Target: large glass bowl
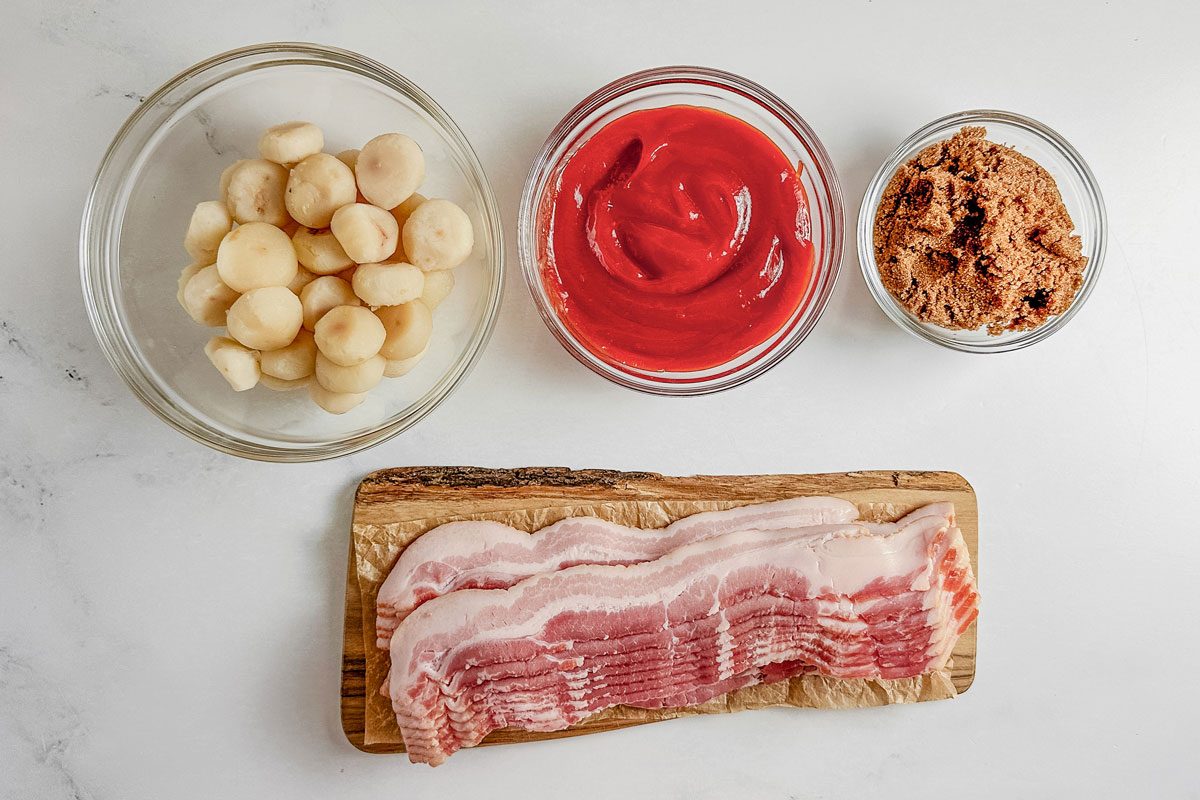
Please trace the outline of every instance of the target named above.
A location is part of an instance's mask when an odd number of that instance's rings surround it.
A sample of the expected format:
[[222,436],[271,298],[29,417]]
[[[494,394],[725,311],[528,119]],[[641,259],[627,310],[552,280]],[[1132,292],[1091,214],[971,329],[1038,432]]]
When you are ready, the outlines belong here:
[[[273,42],[217,55],[170,80],[143,102],[118,133],[103,160],[85,208],[80,245],[83,290],[90,320],[106,357],[136,395],[155,414],[181,432],[209,446],[238,456],[273,461],[308,461],[333,457],[370,447],[406,430],[442,402],[475,364],[492,330],[501,294],[503,262],[502,234],[495,200],[479,162],[460,129],[432,99],[409,80],[381,64],[351,52],[309,44]],[[408,376],[383,381],[359,407],[341,416],[330,415],[313,404],[305,391],[277,392],[261,387],[235,394],[203,355],[204,344],[217,330],[196,325],[175,301],[177,278],[189,260],[181,241],[195,203],[217,198],[220,171],[237,158],[256,157],[257,138],[265,127],[296,118],[321,125],[329,152],[360,146],[381,132],[402,131],[419,141],[428,163],[422,194],[453,199],[469,213],[475,228],[475,250],[455,272],[455,290],[434,313],[434,332],[427,355]]]
[[[992,110],[972,110],[945,116],[922,127],[901,143],[880,168],[868,186],[860,210],[857,229],[858,254],[863,274],[872,295],[885,314],[902,329],[917,337],[961,352],[994,353],[1017,350],[1042,341],[1063,327],[1079,312],[1098,280],[1105,254],[1107,238],[1107,222],[1104,202],[1097,182],[1083,158],[1061,135],[1036,120],[1014,113]],[[1011,147],[1037,162],[1053,176],[1082,243],[1082,253],[1087,258],[1082,285],[1073,302],[1065,312],[1030,330],[1007,331],[992,336],[985,330],[952,330],[921,321],[892,296],[883,284],[875,259],[874,229],[875,219],[884,190],[897,170],[930,144],[950,138],[964,126],[986,127],[988,140]]]
[[[827,152],[808,124],[780,98],[753,82],[729,73],[700,67],[674,66],[646,70],[618,79],[585,98],[552,131],[534,163],[524,188],[519,216],[518,247],[525,280],[544,322],[563,347],[588,368],[619,385],[649,393],[664,395],[700,395],[732,388],[763,374],[789,354],[804,340],[819,320],[835,284],[842,254],[843,210],[839,182]],[[543,196],[572,154],[592,135],[614,119],[634,111],[680,104],[712,108],[737,117],[764,132],[799,169],[800,181],[807,196],[811,237],[814,251],[813,276],[805,295],[785,324],[756,347],[730,361],[707,370],[692,372],[654,372],[636,369],[593,352],[558,315],[543,283],[541,257],[545,235],[537,222]]]

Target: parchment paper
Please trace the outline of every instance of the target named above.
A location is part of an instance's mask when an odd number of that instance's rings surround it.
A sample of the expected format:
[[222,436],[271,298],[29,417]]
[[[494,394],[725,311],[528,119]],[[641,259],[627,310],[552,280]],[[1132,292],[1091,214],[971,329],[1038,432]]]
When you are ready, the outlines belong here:
[[[403,742],[388,699],[377,691],[388,673],[389,655],[375,646],[375,602],[378,589],[405,546],[424,532],[446,522],[465,519],[493,520],[530,532],[569,516],[591,515],[625,525],[647,528],[661,527],[690,514],[733,507],[740,503],[712,501],[632,501],[595,504],[566,504],[556,501],[528,509],[415,519],[380,525],[358,524],[353,527],[358,585],[362,598],[362,627],[366,657],[367,702],[366,707],[365,744],[394,744]],[[909,679],[891,680],[841,680],[815,675],[800,676],[786,681],[740,689],[699,705],[676,709],[650,710],[618,706],[598,713],[578,726],[584,728],[598,720],[652,721],[696,714],[717,714],[775,706],[806,708],[851,708],[952,698],[957,694],[947,669]],[[863,518],[876,519],[875,514]]]

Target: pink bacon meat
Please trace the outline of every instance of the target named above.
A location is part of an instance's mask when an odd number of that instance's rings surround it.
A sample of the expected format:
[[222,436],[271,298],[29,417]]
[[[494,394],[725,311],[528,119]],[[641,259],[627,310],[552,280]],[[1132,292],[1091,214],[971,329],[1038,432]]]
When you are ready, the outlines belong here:
[[739,530],[767,530],[849,522],[858,518],[857,508],[848,501],[831,497],[806,497],[744,506],[722,511],[697,513],[660,529],[631,528],[591,517],[566,518],[531,534],[491,521],[466,521],[447,523],[422,535],[405,549],[379,590],[376,603],[377,647],[387,649],[393,631],[408,614],[428,600],[464,588],[506,588],[527,577],[581,564],[624,565],[652,560],[682,545]]
[[966,549],[951,514],[925,509],[893,524],[841,524],[772,531],[750,530],[724,534],[683,546],[655,560],[630,566],[577,566],[528,578],[507,589],[457,591],[427,602],[408,617],[390,641],[392,667],[388,690],[411,760],[437,765],[460,748],[476,745],[491,731],[509,726],[536,731],[561,730],[618,703],[643,708],[679,707],[704,702],[730,690],[814,671],[837,678],[910,678],[944,666],[957,639],[975,617],[978,599]]

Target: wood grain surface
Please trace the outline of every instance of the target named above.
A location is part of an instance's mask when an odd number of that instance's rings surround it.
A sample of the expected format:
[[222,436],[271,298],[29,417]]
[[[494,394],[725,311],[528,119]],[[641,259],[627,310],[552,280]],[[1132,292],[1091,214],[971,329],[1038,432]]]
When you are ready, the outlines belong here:
[[[352,523],[355,527],[431,517],[521,509],[580,502],[669,501],[685,506],[688,501],[727,501],[741,504],[808,495],[834,495],[858,504],[863,520],[890,521],[925,503],[947,500],[955,503],[958,519],[978,581],[978,511],[974,491],[964,477],[952,472],[873,471],[821,474],[666,477],[655,473],[557,468],[488,469],[468,467],[415,467],[384,470],[367,475],[357,490]],[[356,560],[352,536],[347,576],[341,695],[342,725],[349,742],[369,753],[403,753],[402,743],[364,743],[367,695],[378,687],[368,687],[366,677],[367,643],[374,640],[373,616],[366,611],[356,570]],[[483,744],[500,744],[594,733],[678,716],[677,712],[666,710],[645,720],[590,719],[567,730],[546,734],[507,729],[492,733]],[[956,643],[949,675],[958,693],[966,692],[975,677],[976,626],[974,622]]]

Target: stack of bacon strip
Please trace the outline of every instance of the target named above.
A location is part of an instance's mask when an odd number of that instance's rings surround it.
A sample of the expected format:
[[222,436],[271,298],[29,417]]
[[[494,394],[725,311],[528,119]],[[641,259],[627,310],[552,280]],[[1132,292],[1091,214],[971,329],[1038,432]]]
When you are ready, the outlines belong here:
[[728,529],[700,520],[706,533],[641,561],[593,564],[565,558],[525,561],[553,567],[525,578],[507,566],[488,574],[501,589],[452,589],[412,604],[390,635],[391,672],[386,687],[411,759],[436,765],[462,747],[474,746],[493,730],[510,726],[536,731],[558,731],[619,703],[649,709],[699,704],[731,690],[815,671],[836,678],[905,678],[942,668],[959,636],[974,618],[978,601],[967,553],[950,504],[934,504],[889,525],[842,521],[770,529]]

